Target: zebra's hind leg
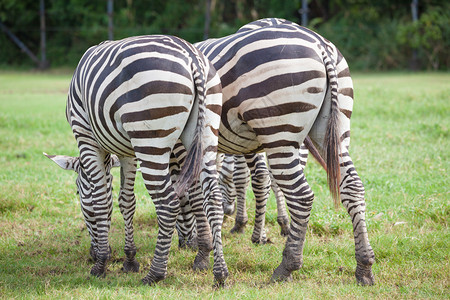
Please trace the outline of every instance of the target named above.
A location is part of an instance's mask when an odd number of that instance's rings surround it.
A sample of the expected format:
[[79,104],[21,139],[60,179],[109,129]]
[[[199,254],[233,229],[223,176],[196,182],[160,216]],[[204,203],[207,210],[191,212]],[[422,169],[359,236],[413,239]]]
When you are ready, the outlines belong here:
[[265,218],[266,206],[270,191],[270,178],[267,166],[265,162],[265,158],[263,154],[253,154],[245,156],[247,164],[250,170],[252,181],[251,183],[253,192],[255,196],[256,207],[255,208],[255,220],[253,233],[251,239],[252,242],[256,244],[265,244],[267,240],[265,229]]
[[375,256],[372,248],[369,242],[365,219],[365,202],[364,197],[365,191],[362,182],[355,169],[348,153],[343,153],[342,158],[344,161],[340,163],[341,169],[341,178],[340,191],[341,201],[350,216],[353,224],[353,228],[355,244],[355,256],[357,263],[355,274],[358,283],[364,285],[373,285],[375,281],[372,271],[372,266],[375,261]]
[[216,148],[211,147],[204,153],[202,165],[202,170],[200,174],[200,184],[204,195],[203,208],[210,226],[213,240],[214,258],[213,272],[214,276],[214,287],[224,287],[226,279],[229,275],[227,266],[224,258],[221,234],[222,225],[224,216],[222,204],[222,197],[220,189],[218,185],[218,175],[215,164],[216,158]]
[[277,222],[279,225],[281,230],[280,233],[283,236],[287,237],[289,233],[289,219],[286,208],[285,201],[283,194],[281,190],[275,182],[272,173],[268,172],[270,173],[271,183],[271,187],[274,193],[277,205]]
[[137,250],[134,241],[134,234],[133,221],[136,205],[136,201],[134,193],[134,185],[137,165],[134,157],[122,157],[120,160],[121,170],[120,168],[121,184],[118,203],[121,213],[124,219],[125,229],[125,241],[124,252],[126,256],[123,266],[123,272],[138,272],[140,266],[135,257]]
[[[375,281],[372,271],[372,266],[375,261],[374,252],[369,242],[365,219],[365,191],[361,180],[356,171],[348,151],[350,144],[350,118],[353,101],[353,87],[344,58],[340,62],[345,65],[338,74],[339,90],[348,92],[344,94],[339,93],[339,105],[341,110],[339,132],[339,139],[341,143],[338,150],[339,156],[339,173],[340,177],[339,188],[339,193],[341,202],[346,209],[352,221],[355,246],[355,256],[357,264],[355,274],[358,283],[365,285],[373,285]],[[323,107],[309,135],[318,149],[322,157],[326,157],[326,151],[323,146],[325,138],[323,133],[328,123],[327,116],[329,109]],[[324,105],[330,105],[330,104],[324,101]]]
[[226,279],[229,275],[227,266],[224,259],[221,235],[221,231],[223,219],[223,212],[221,198],[221,194],[217,184],[217,180],[214,181],[210,179],[211,181],[203,179],[203,183],[202,186],[207,188],[203,188],[203,192],[205,195],[205,200],[203,203],[203,207],[211,229],[213,239],[214,257],[214,264],[213,268],[214,280],[214,287],[224,287]]
[[163,157],[157,162],[141,160],[141,170],[145,185],[154,203],[156,211],[158,224],[159,228],[155,250],[154,254],[148,274],[142,279],[142,283],[151,285],[165,278],[167,274],[168,257],[172,238],[175,228],[176,219],[180,209],[180,204],[172,185],[169,174],[169,153],[167,153],[167,158]]
[[305,239],[307,227],[314,197],[313,193],[306,180],[303,170],[300,166],[297,149],[293,148],[289,153],[285,148],[281,152],[267,151],[267,156],[271,171],[277,184],[283,192],[291,215],[291,224],[289,233],[284,249],[281,263],[275,270],[271,278],[271,282],[280,281],[292,281],[291,273],[301,268],[303,261],[303,247]]
[[[180,213],[177,217],[176,228],[178,234],[179,248],[185,248],[187,247],[195,251],[198,249],[195,218],[188,200],[189,194],[185,193],[180,195],[179,194],[180,202]],[[171,154],[169,168],[172,182],[176,184],[178,176],[181,170],[181,166],[185,161],[187,156],[187,152],[181,140],[177,140]]]

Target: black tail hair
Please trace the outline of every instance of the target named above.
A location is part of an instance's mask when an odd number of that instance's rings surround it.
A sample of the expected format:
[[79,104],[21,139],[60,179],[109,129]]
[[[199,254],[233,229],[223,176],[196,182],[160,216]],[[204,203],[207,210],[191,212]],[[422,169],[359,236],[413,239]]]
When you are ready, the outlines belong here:
[[326,152],[325,158],[326,160],[327,176],[329,188],[336,208],[339,206],[340,198],[339,188],[340,180],[339,149],[340,149],[339,124],[338,86],[336,67],[335,63],[329,56],[325,50],[323,50],[322,55],[328,78],[331,97],[331,106],[324,142],[324,148]]

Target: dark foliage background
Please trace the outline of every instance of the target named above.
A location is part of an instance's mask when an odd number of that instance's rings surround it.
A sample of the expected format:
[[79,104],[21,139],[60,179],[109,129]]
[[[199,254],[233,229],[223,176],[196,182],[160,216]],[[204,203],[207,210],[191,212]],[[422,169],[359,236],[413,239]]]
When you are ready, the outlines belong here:
[[[308,4],[309,8],[309,26],[336,44],[348,61],[352,69],[363,70],[419,69],[438,70],[448,70],[450,63],[450,2],[443,0],[419,0],[419,20],[412,23],[411,10],[411,0],[334,0],[310,0]],[[52,67],[74,67],[87,48],[108,38],[108,30],[107,1],[77,0],[45,0],[46,13],[47,57]],[[154,34],[169,34],[181,37],[191,42],[203,40],[205,29],[206,0],[114,0],[114,40],[133,35]],[[209,37],[219,37],[233,33],[242,25],[254,20],[266,17],[279,17],[300,23],[301,17],[299,11],[302,1],[256,0],[211,0],[211,20],[209,28]],[[40,50],[40,31],[39,0],[0,0],[0,21],[12,31],[33,53],[38,54]],[[7,35],[0,31],[0,67],[33,67],[34,63],[11,40]]]

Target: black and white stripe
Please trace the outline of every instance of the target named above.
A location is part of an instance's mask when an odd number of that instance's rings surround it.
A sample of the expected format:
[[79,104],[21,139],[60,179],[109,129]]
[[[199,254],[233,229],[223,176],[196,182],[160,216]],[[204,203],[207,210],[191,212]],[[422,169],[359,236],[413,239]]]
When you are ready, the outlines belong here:
[[[136,246],[134,242],[134,236],[133,219],[136,206],[136,202],[134,192],[134,185],[136,170],[136,163],[134,159],[130,158],[128,159],[123,159],[123,165],[120,172],[121,176],[121,183],[118,200],[119,207],[124,220],[125,230],[125,243],[124,250],[126,257],[122,267],[125,272],[139,272],[139,263],[135,260],[136,250]],[[95,262],[98,250],[98,234],[96,225],[95,212],[93,209],[91,194],[84,194],[80,196],[80,205],[91,240],[90,255]],[[85,173],[80,172],[81,168],[79,161],[79,157],[74,157],[62,155],[50,155],[43,153],[63,169],[75,171],[79,176],[84,185],[89,185],[88,179]],[[108,192],[113,188],[110,188],[112,182],[112,175],[110,171],[112,167],[119,167],[120,163],[117,156],[111,154],[111,157],[106,157],[105,163],[105,167],[108,185]],[[81,190],[82,194],[86,191]]]
[[[180,210],[179,195],[183,194],[187,187],[198,178],[205,197],[204,208],[213,233],[214,257],[214,273],[216,282],[221,285],[228,274],[223,255],[220,233],[223,214],[221,197],[217,182],[218,178],[215,165],[222,98],[220,81],[213,67],[196,48],[179,38],[168,36],[140,36],[117,41],[108,41],[88,49],[82,58],[74,74],[69,91],[66,113],[80,150],[80,169],[77,184],[81,200],[90,199],[94,219],[87,223],[95,224],[97,249],[96,262],[90,273],[98,276],[104,274],[109,251],[108,237],[111,209],[111,186],[106,168],[112,152],[119,157],[125,179],[130,179],[126,186],[133,186],[136,167],[134,159],[138,159],[146,187],[156,207],[159,229],[155,252],[149,272],[143,281],[152,284],[166,277],[168,254],[177,216]],[[172,184],[169,172],[170,153],[179,137],[189,150],[175,188]]]
[[[248,220],[246,204],[246,193],[249,182],[250,173],[264,172],[267,168],[265,162],[267,157],[262,153],[237,155],[226,154],[219,172],[219,181],[222,192],[224,203],[224,213],[230,215],[234,213],[236,207],[235,225],[231,230],[232,233],[243,233]],[[271,177],[270,186],[273,190],[277,206],[277,222],[280,226],[281,230],[281,235],[287,236],[289,232],[289,217],[286,209],[284,196],[281,190],[276,183],[269,169],[269,176]],[[261,204],[256,202],[254,233],[252,237],[252,241],[264,243],[265,239],[256,240],[257,233],[262,231],[265,238],[264,228],[259,228],[263,223],[257,218],[264,218],[264,210],[261,210]],[[299,152],[300,156],[300,163],[303,169],[306,165],[308,154],[308,149],[302,144]],[[255,195],[261,194],[265,192],[265,186],[262,191],[260,185],[254,185],[252,181],[252,188]],[[260,199],[257,195],[255,199]]]
[[358,282],[365,284],[374,284],[371,268],[375,258],[369,242],[365,222],[365,211],[364,190],[348,153],[351,111],[353,104],[353,87],[347,63],[334,45],[316,33],[285,20],[265,19],[244,26],[235,34],[218,39],[207,40],[196,45],[214,65],[221,79],[224,99],[219,134],[219,151],[232,154],[245,154],[265,151],[274,180],[283,192],[291,215],[291,225],[281,264],[273,273],[272,280],[290,280],[292,271],[301,268],[303,259],[302,254],[306,231],[314,196],[305,178],[298,154],[299,149],[306,136],[310,137],[327,164],[328,180],[331,192],[337,204],[339,197],[351,216],[354,230],[357,266],[356,275]]
[[[232,215],[237,207],[235,221],[235,225],[230,232],[242,233],[247,222],[248,218],[245,197],[250,175],[249,168],[260,168],[261,166],[265,169],[266,167],[259,162],[266,161],[264,153],[254,153],[256,154],[239,155],[225,154],[219,169],[219,181],[222,192],[224,203],[224,213],[228,215]],[[276,183],[269,168],[270,181],[277,205],[277,222],[281,229],[281,236],[287,236],[289,232],[289,217],[286,209],[284,196],[281,190]],[[299,156],[301,168],[304,169],[306,165],[309,152],[308,147],[311,149],[311,153],[318,163],[326,170],[326,165],[322,158],[307,136],[304,144],[302,144],[299,150]],[[251,162],[257,161],[260,163],[253,163],[247,164],[246,159]],[[258,190],[258,186],[252,186],[253,191]],[[253,174],[257,172],[255,169],[250,172]],[[255,222],[255,230],[259,223]],[[257,211],[255,215],[262,213]],[[257,195],[263,192],[257,192]]]

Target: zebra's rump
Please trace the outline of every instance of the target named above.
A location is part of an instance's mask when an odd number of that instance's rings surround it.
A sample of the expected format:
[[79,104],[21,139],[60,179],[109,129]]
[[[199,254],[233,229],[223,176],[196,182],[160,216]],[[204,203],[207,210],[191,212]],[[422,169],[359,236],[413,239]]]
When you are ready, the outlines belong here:
[[327,92],[327,75],[320,46],[323,42],[314,34],[289,24],[279,24],[254,30],[244,31],[223,38],[196,44],[199,49],[210,59],[221,78],[224,99],[219,137],[219,150],[228,153],[243,153],[256,152],[271,146],[270,142],[274,140],[284,141],[289,145],[299,148],[302,140],[311,127],[318,113]]
[[[187,120],[194,101],[195,91],[191,69],[192,59],[186,49],[186,44],[177,38],[168,36],[139,36],[116,41],[109,41],[90,48],[82,58],[74,76],[72,83],[76,101],[85,112],[87,121],[97,142],[109,152],[133,157],[135,149],[132,145],[132,140],[137,139],[142,143],[147,139],[152,141],[152,146],[159,149],[158,138],[166,137],[183,129],[180,125],[180,120]],[[168,151],[161,147],[159,151]],[[179,137],[174,137],[174,141]]]

